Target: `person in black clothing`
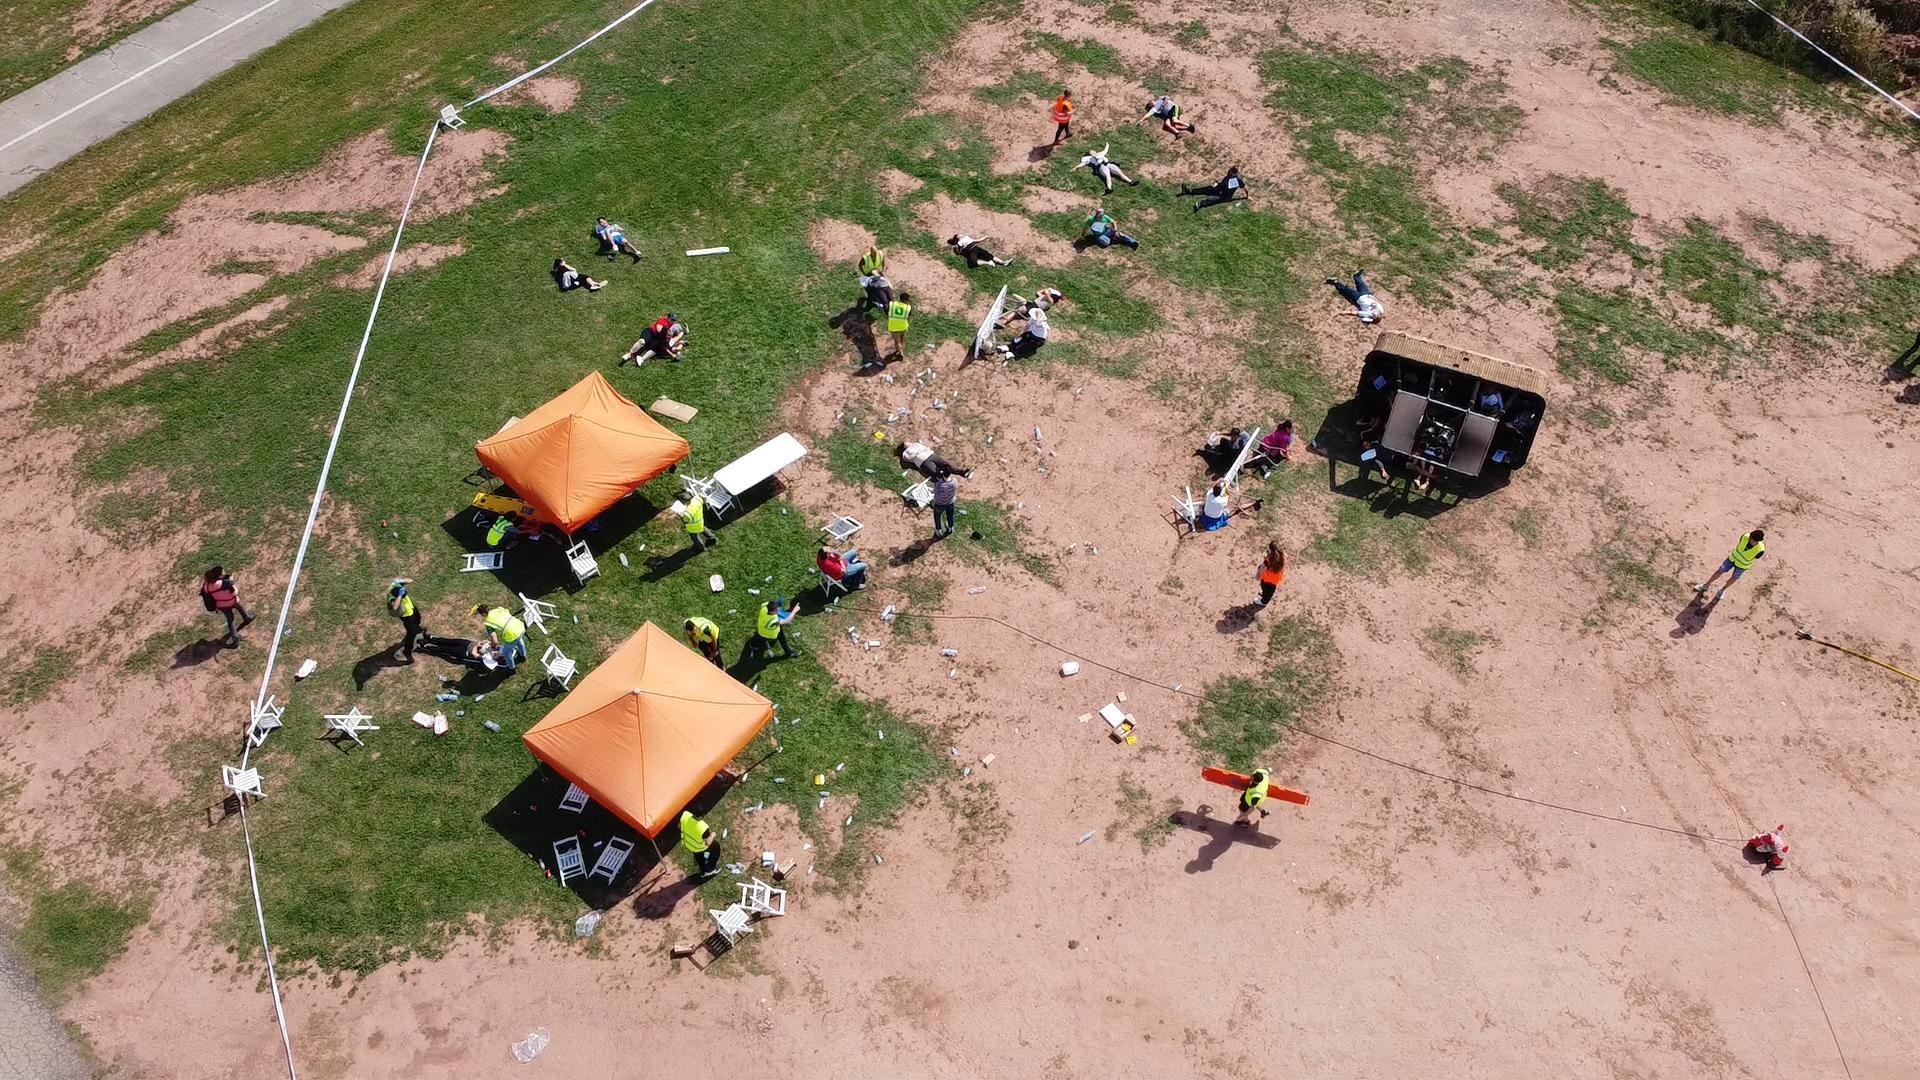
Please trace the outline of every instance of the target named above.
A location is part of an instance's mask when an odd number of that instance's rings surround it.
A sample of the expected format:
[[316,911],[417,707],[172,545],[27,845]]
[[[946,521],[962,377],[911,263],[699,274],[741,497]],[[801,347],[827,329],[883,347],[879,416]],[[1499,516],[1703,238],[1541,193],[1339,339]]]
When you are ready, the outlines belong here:
[[1194,212],[1206,207],[1234,201],[1244,197],[1246,186],[1237,165],[1231,167],[1221,180],[1211,185],[1200,187],[1182,186],[1181,195],[1202,195],[1207,197],[1194,204]]
[[1905,368],[1910,372],[1920,367],[1920,334],[1916,334],[1914,344],[1910,347],[1894,362],[1893,367],[1897,369]]

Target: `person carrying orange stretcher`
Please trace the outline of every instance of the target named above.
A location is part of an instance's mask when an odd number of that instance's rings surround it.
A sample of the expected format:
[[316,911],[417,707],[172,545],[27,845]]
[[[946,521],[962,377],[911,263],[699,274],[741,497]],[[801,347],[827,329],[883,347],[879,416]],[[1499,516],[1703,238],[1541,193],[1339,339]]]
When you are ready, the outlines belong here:
[[1773,830],[1754,837],[1748,841],[1746,847],[1756,855],[1765,857],[1767,866],[1763,873],[1784,869],[1784,857],[1790,849],[1784,838],[1786,828],[1785,824],[1780,824]]
[[1051,117],[1056,124],[1056,131],[1052,145],[1056,147],[1071,136],[1071,123],[1074,106],[1071,100],[1069,89],[1063,87],[1051,109]]

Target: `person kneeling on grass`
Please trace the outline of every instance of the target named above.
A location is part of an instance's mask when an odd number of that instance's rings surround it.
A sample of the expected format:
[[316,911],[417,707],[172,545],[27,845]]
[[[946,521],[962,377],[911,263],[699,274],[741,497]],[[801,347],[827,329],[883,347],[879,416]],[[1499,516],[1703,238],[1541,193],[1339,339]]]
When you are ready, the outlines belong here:
[[604,287],[605,282],[601,282],[584,275],[561,258],[555,258],[551,272],[560,291],[565,292],[583,288],[590,292],[597,291]]
[[1101,151],[1087,153],[1080,161],[1080,165],[1089,169],[1101,180],[1107,193],[1112,193],[1113,181],[1116,177],[1130,185],[1137,186],[1139,182],[1132,179],[1116,164],[1107,157],[1111,144],[1107,144]]
[[1262,438],[1259,449],[1270,461],[1276,462],[1288,460],[1294,435],[1293,422],[1289,419],[1285,419],[1272,431]]
[[1206,197],[1195,203],[1193,208],[1194,212],[1206,207],[1234,201],[1243,201],[1246,185],[1237,166],[1231,167],[1221,180],[1211,185],[1198,187],[1183,186],[1180,193],[1184,196],[1201,195]]
[[623,253],[629,255],[635,263],[643,259],[640,250],[626,238],[622,226],[610,223],[606,217],[599,217],[593,231],[593,235],[600,244],[600,253],[610,261],[615,261],[618,255]]
[[1034,305],[1027,310],[1025,327],[1022,333],[1000,349],[1004,359],[1009,361],[1033,357],[1044,346],[1050,333],[1048,317],[1044,309]]
[[850,590],[863,590],[869,565],[860,559],[857,550],[851,549],[843,553],[822,545],[817,554],[816,562],[819,569],[827,578],[840,583]]
[[971,237],[964,234],[956,234],[949,237],[946,243],[955,254],[965,259],[968,269],[974,269],[981,265],[996,266],[1011,266],[1011,260],[998,258],[982,245],[986,237]]
[[1086,224],[1086,234],[1098,247],[1107,248],[1116,242],[1131,249],[1139,248],[1139,242],[1134,238],[1117,230],[1114,219],[1101,207],[1097,207]]
[[1181,108],[1169,95],[1159,95],[1150,103],[1140,122],[1156,117],[1163,119],[1163,129],[1176,136],[1194,131],[1194,125],[1180,120]]
[[668,313],[650,324],[631,348],[622,354],[618,367],[631,360],[641,367],[648,359],[663,356],[676,362],[682,353],[686,336],[686,329],[673,313]]

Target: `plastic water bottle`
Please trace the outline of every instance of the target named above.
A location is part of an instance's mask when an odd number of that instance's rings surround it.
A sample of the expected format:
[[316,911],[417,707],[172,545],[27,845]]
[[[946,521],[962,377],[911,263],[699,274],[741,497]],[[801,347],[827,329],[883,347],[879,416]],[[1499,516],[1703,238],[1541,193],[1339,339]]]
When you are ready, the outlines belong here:
[[483,722],[483,726],[488,730],[495,733],[499,733],[501,729],[498,724],[490,720],[488,720]]
[[451,691],[447,691],[436,695],[436,700],[440,702],[449,702],[458,700],[459,694]]

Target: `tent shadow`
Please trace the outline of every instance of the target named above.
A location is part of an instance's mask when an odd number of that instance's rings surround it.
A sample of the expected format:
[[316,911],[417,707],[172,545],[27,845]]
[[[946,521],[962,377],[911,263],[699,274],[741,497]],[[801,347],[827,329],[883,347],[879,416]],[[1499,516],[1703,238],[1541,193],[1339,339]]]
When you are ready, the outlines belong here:
[[[564,554],[570,542],[555,531],[538,540],[517,542],[507,549],[502,567],[492,574],[501,584],[516,593],[539,599],[559,591],[578,593],[584,586],[575,578]],[[604,558],[611,549],[625,541],[662,512],[662,508],[637,491],[616,502],[572,539],[585,542],[597,558]],[[493,515],[468,506],[460,508],[442,523],[442,530],[465,552],[482,552],[489,550],[485,535]],[[497,492],[510,495],[511,490],[501,486]]]
[[1167,820],[1179,827],[1207,835],[1210,839],[1185,866],[1185,873],[1192,874],[1210,871],[1220,856],[1237,844],[1268,850],[1275,848],[1281,843],[1278,838],[1252,829],[1236,827],[1231,821],[1221,821],[1211,818],[1207,806],[1195,811],[1177,811]]
[[589,907],[603,911],[622,902],[637,889],[657,863],[653,843],[595,801],[590,803],[578,814],[558,809],[570,781],[542,765],[535,768],[525,779],[483,815],[483,820],[503,839],[534,861],[541,871],[552,876],[555,858],[552,844],[570,835],[580,837],[586,869],[591,871],[607,840],[617,836],[632,840],[635,845],[613,883],[582,875],[565,886]]

